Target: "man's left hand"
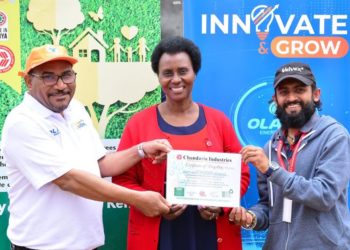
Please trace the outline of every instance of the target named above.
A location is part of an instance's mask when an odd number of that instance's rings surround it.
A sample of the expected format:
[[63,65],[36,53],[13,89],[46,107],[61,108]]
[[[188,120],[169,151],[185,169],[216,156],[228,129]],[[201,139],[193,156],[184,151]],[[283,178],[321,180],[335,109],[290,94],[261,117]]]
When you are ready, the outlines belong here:
[[242,154],[242,160],[245,164],[250,163],[251,163],[262,173],[266,173],[269,167],[269,160],[265,154],[262,148],[250,145],[247,146],[241,149],[240,153]]

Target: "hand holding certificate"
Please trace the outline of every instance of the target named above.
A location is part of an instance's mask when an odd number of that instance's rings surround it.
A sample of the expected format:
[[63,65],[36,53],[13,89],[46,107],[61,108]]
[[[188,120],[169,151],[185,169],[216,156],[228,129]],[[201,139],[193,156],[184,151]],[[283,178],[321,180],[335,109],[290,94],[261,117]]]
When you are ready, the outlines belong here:
[[166,194],[166,199],[173,204],[182,204],[227,207],[238,207],[240,204],[240,191],[241,169],[241,155],[230,153],[218,153],[198,151],[190,151],[172,150],[167,157],[167,171]]

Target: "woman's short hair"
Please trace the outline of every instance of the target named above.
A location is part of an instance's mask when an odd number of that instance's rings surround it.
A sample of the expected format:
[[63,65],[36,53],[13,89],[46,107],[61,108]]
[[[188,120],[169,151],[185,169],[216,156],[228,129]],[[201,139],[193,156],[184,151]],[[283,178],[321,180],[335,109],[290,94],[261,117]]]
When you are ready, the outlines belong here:
[[157,74],[159,73],[159,62],[161,57],[164,53],[171,54],[176,54],[182,52],[184,52],[188,54],[190,58],[194,72],[197,74],[200,69],[201,65],[201,54],[199,49],[191,40],[178,36],[174,36],[176,37],[172,37],[166,38],[161,40],[155,48],[152,54],[151,59],[152,70]]

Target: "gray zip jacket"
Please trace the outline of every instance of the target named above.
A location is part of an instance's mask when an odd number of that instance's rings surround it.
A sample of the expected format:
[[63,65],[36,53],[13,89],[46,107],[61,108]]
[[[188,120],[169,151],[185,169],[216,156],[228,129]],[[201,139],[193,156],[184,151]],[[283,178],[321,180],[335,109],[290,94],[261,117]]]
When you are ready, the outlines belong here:
[[[257,223],[254,230],[268,230],[264,248],[270,250],[302,250],[306,249],[329,250],[350,250],[350,216],[348,204],[348,194],[350,174],[350,139],[349,134],[345,128],[332,118],[328,116],[320,116],[315,113],[309,121],[303,127],[301,131],[307,134],[301,142],[296,159],[295,173],[291,173],[281,167],[272,173],[269,178],[262,174],[258,173],[258,186],[260,198],[258,204],[250,208],[257,216]],[[277,147],[283,131],[278,130],[264,148],[266,154],[274,161],[280,165],[277,154]],[[282,221],[283,204],[284,196],[292,201],[292,214],[291,223]],[[288,169],[288,162],[282,149],[283,160]]]

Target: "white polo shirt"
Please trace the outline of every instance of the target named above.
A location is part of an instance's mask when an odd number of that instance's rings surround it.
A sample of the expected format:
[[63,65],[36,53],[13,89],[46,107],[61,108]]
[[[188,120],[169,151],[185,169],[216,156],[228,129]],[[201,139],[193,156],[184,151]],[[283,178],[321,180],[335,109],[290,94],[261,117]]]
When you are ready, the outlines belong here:
[[9,211],[10,215],[7,234],[10,241],[16,245],[23,246],[34,249],[49,249],[54,250],[67,249],[82,250],[95,248],[104,244],[104,235],[102,219],[102,202],[92,201],[62,190],[56,185],[51,182],[73,168],[84,170],[100,177],[100,172],[97,160],[104,156],[106,152],[96,131],[92,125],[90,118],[82,105],[77,100],[72,100],[69,106],[64,112],[64,118],[59,114],[53,112],[42,105],[26,92],[23,102],[11,111],[5,122],[2,134],[2,148],[7,167],[10,186],[8,194],[10,199]]

